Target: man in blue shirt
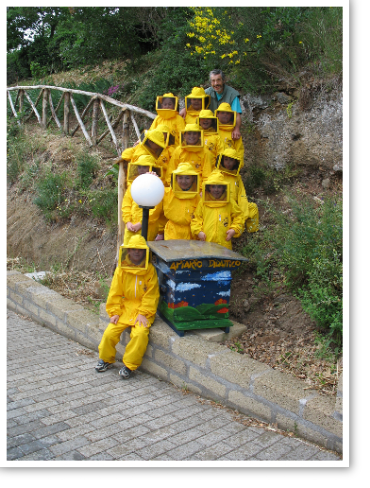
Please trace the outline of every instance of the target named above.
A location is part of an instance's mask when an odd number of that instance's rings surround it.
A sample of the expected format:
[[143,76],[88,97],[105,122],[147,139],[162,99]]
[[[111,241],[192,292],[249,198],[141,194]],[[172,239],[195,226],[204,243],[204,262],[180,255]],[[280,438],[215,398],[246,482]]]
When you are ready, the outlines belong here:
[[[211,95],[211,103],[209,109],[215,112],[221,103],[229,103],[233,111],[237,112],[236,117],[236,124],[231,137],[236,140],[241,138],[240,128],[242,123],[241,116],[242,111],[239,98],[241,94],[225,83],[225,76],[221,69],[216,69],[211,71],[209,75],[210,77],[211,86],[204,91],[209,95]],[[185,117],[186,113],[186,109],[185,108],[180,111],[181,116]]]

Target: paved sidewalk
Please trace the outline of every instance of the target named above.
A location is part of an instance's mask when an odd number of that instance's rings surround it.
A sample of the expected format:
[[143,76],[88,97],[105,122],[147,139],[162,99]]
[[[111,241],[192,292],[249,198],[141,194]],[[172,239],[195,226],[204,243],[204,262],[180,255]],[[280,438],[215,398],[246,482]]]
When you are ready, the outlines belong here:
[[8,309],[8,460],[45,460],[166,461],[207,461],[211,460],[228,461],[272,461],[276,460],[289,461],[333,461],[341,458],[312,444],[257,427],[250,427],[234,420],[230,411],[199,402],[194,394],[184,394],[175,387],[148,374],[138,371],[128,380],[121,379],[118,374],[121,363],[104,373],[97,373],[94,369],[98,358],[98,354],[28,319],[22,318]]

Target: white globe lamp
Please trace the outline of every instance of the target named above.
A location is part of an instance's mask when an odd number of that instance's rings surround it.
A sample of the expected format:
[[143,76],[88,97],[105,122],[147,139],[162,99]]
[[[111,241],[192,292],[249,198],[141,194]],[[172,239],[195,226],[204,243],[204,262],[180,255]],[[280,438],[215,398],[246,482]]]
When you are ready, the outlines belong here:
[[162,201],[164,194],[164,186],[161,180],[156,174],[146,173],[145,174],[139,175],[133,182],[131,186],[131,195],[134,201],[143,209],[142,231],[142,235],[147,241],[147,237],[149,214],[149,210],[153,208]]

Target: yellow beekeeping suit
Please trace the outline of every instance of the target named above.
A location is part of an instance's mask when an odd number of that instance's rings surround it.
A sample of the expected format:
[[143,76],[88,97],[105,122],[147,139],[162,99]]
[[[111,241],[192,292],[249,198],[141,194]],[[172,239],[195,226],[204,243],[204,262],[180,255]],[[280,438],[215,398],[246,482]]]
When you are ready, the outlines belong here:
[[[193,239],[190,226],[196,208],[200,200],[199,189],[199,176],[189,163],[181,163],[178,167],[172,174],[171,187],[165,189],[165,193],[163,201],[163,210],[165,218],[168,219],[164,229],[164,240],[177,239]],[[182,190],[177,180],[177,176],[189,176],[193,179],[191,185],[187,190]]]
[[230,104],[226,103],[222,103],[215,112],[215,114],[218,118],[218,112],[229,112],[233,114],[231,121],[225,124],[219,120],[218,127],[218,132],[224,149],[229,148],[235,149],[241,162],[241,167],[245,166],[244,165],[244,147],[241,136],[237,141],[232,138],[232,133],[235,127],[236,121],[236,112],[232,111]]
[[[178,110],[178,97],[176,97],[171,93],[167,93],[160,97],[157,97],[156,104],[157,117],[154,120],[150,128],[151,130],[156,128],[160,125],[166,125],[170,130],[174,132],[175,136],[175,146],[179,146],[179,135],[181,131],[185,128],[185,122],[183,118],[179,115]],[[173,99],[174,109],[162,108],[163,103],[163,99]]]
[[[131,370],[137,369],[140,365],[148,343],[149,329],[155,318],[160,295],[156,270],[150,262],[145,267],[133,266],[129,259],[125,259],[123,267],[117,267],[114,274],[107,301],[106,308],[109,317],[119,316],[117,324],[110,323],[104,333],[99,346],[99,356],[104,362],[115,363],[116,347],[122,333],[126,328],[131,326],[130,340],[125,349],[123,363]],[[143,236],[135,235],[124,248],[145,249],[146,256],[150,253]],[[148,328],[134,322],[139,314],[145,316],[148,321]]]
[[[210,104],[210,95],[205,94],[204,88],[194,87],[189,95],[185,97],[185,107],[186,109],[185,124],[192,124],[196,123],[196,120],[199,115],[200,111],[208,108]],[[197,103],[197,107],[194,107],[194,103]]]
[[[242,232],[244,224],[243,214],[235,201],[229,197],[228,183],[225,182],[224,177],[220,171],[214,170],[209,177],[203,184],[202,195],[202,199],[198,204],[191,225],[191,231],[197,237],[201,231],[205,233],[207,242],[214,242],[227,248],[232,250],[232,245],[231,240],[226,241],[226,234],[229,229],[235,229],[234,237],[239,237]],[[210,194],[209,185],[223,185],[225,188],[222,198],[216,199]]]

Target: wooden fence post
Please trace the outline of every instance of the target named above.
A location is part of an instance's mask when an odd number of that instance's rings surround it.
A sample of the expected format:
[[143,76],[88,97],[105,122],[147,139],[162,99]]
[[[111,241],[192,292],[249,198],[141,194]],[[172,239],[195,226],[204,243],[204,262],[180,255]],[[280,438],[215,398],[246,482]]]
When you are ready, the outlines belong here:
[[43,92],[42,111],[42,127],[46,129],[47,125],[47,111],[48,93],[48,89],[44,89]]
[[96,144],[97,136],[98,118],[99,116],[100,102],[98,98],[94,100],[93,107],[92,121],[91,136],[92,141],[95,146]]
[[130,114],[130,111],[126,109],[124,113],[123,124],[123,146],[122,151],[129,147],[129,124],[128,122]]
[[64,131],[65,135],[68,135],[69,133],[69,107],[70,95],[67,91],[64,96]]
[[22,113],[23,109],[24,93],[24,91],[23,90],[19,90],[19,113]]

